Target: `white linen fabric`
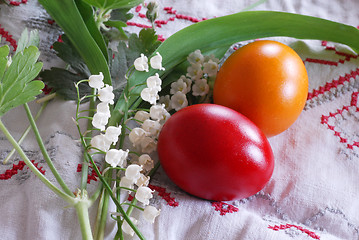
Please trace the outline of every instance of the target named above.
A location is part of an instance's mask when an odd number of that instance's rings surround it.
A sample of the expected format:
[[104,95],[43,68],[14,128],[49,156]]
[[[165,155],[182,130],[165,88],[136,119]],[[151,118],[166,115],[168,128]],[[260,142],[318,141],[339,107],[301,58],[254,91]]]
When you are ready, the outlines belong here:
[[[296,40],[287,38],[275,38],[294,48],[304,61],[309,77],[309,93],[305,108],[297,121],[285,132],[269,139],[275,158],[275,167],[273,175],[266,187],[255,195],[246,199],[228,202],[214,202],[202,200],[186,194],[172,183],[161,169],[153,178],[151,186],[155,191],[151,204],[160,209],[161,213],[154,224],[147,224],[138,214],[140,231],[149,239],[167,240],[242,239],[301,239],[305,240],[318,239],[326,240],[359,239],[359,110],[358,106],[359,86],[359,56],[345,46],[329,42]],[[74,210],[66,207],[66,203],[50,192],[20,161],[16,155],[9,164],[0,164],[0,239],[8,240],[23,239],[51,240],[82,239]],[[81,159],[81,148],[77,141],[76,128],[71,119],[74,115],[74,103],[57,99],[50,103],[38,121],[43,138],[54,162],[61,174],[72,187],[78,185],[80,177],[77,169]],[[35,0],[30,0],[17,6],[0,6],[0,33],[3,43],[9,44],[12,39],[17,39],[24,28],[40,29],[42,58],[46,68],[61,64],[56,58],[51,46],[61,33],[46,13]],[[160,15],[156,30],[162,39],[195,22],[240,11],[256,1],[211,0],[203,1],[181,0],[160,0]],[[277,10],[321,17],[355,26],[359,25],[359,2],[355,0],[303,0],[299,1],[283,0],[268,0],[253,10]],[[27,126],[23,109],[19,108],[4,116],[4,122],[17,138]],[[46,176],[53,181],[52,177],[31,134],[22,145],[31,159],[44,171]],[[138,7],[129,23],[128,31],[137,32],[145,25],[150,25],[142,16],[145,12],[144,8]],[[0,159],[1,163],[12,148],[3,135],[0,135]],[[115,223],[109,219],[107,239],[113,239]],[[90,181],[89,191],[93,190],[98,182]],[[5,37],[4,31],[13,36]],[[33,104],[34,111],[39,107]]]

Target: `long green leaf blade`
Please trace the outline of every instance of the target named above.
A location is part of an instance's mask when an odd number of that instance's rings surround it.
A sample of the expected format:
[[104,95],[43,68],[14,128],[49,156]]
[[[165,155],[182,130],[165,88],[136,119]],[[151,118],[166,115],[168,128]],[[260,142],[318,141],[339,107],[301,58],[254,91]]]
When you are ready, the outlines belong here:
[[104,76],[104,82],[111,85],[111,78],[106,59],[101,50],[92,36],[83,20],[81,15],[74,1],[72,0],[39,0],[40,3],[62,29],[68,37],[86,63],[92,74],[97,74],[100,72],[102,72]]
[[[359,30],[354,27],[331,21],[314,17],[282,12],[264,11],[248,11],[208,20],[194,24],[174,34],[161,44],[157,50],[163,57],[163,65],[167,69],[159,75],[167,75],[175,67],[185,61],[188,54],[198,49],[204,52],[209,52],[215,49],[220,48],[228,47],[237,42],[259,38],[279,36],[291,37],[301,39],[311,39],[326,40],[341,43],[347,45],[358,53],[359,51]],[[154,69],[147,72],[136,72],[130,77],[129,82],[134,86],[144,82],[147,78],[155,73]],[[134,87],[131,92],[132,96],[128,98],[130,105],[136,103],[133,107],[139,104],[138,97],[140,91],[146,86],[142,86]],[[122,96],[116,105],[117,115],[111,119],[111,123],[117,122],[121,117],[120,113],[124,105],[124,97]],[[170,82],[164,82],[164,84],[170,84]]]

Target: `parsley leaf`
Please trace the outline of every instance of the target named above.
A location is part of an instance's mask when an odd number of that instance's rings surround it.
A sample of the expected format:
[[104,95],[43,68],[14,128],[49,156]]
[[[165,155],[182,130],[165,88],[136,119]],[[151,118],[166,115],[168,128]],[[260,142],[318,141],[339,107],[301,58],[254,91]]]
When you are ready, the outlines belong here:
[[7,67],[7,57],[9,53],[9,46],[4,46],[0,48],[0,116],[4,115],[9,110],[18,106],[26,103],[35,99],[36,95],[40,94],[44,86],[43,82],[36,80],[32,81],[38,74],[41,70],[43,64],[37,61],[40,54],[36,46],[30,46],[26,48],[21,52],[16,53],[12,60],[11,66]]

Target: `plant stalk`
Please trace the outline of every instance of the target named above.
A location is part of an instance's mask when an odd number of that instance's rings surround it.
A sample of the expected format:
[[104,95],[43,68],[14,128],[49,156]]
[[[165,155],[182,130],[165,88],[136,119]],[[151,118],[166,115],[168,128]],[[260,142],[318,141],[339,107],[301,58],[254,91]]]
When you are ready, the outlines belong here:
[[62,191],[50,182],[34,165],[26,155],[25,153],[18,143],[13,137],[1,120],[1,117],[0,119],[0,129],[4,134],[7,139],[13,146],[18,153],[19,155],[24,161],[29,168],[44,184],[56,194],[72,205],[74,204],[74,198],[66,193]]
[[34,119],[31,113],[31,111],[27,103],[25,103],[24,106],[26,113],[30,123],[30,125],[35,135],[38,144],[45,160],[54,176],[61,187],[68,195],[73,196],[74,196],[73,192],[70,190],[56,169],[49,155],[48,154],[47,150],[41,137],[38,129]]
[[92,232],[90,223],[89,218],[88,208],[89,208],[87,199],[85,200],[81,200],[74,206],[76,210],[77,213],[80,226],[83,240],[93,240]]

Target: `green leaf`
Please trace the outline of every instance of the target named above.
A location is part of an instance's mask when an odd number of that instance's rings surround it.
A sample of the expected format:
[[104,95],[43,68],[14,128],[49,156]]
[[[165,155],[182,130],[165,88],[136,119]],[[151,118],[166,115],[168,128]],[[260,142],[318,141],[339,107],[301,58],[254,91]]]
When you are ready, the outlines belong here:
[[43,64],[37,61],[40,54],[38,50],[35,46],[31,46],[26,48],[21,52],[16,53],[14,57],[10,66],[6,70],[6,64],[3,59],[7,50],[4,46],[0,50],[0,68],[1,70],[5,69],[1,79],[0,92],[0,116],[4,115],[9,110],[23,104],[35,99],[36,95],[40,94],[42,89],[43,89],[44,85],[41,81],[32,81],[38,74],[41,70]]
[[[48,86],[55,90],[56,93],[60,95],[66,100],[77,100],[77,92],[75,87],[75,83],[81,80],[89,78],[83,75],[74,73],[67,70],[59,68],[51,68],[51,70],[46,70],[41,73],[41,76]],[[86,95],[90,95],[92,90],[87,83],[79,83],[80,93],[81,98]]]
[[138,5],[144,2],[142,1],[144,0],[82,0],[85,2],[100,9],[105,10],[115,9],[124,8],[130,8]]
[[[160,72],[160,76],[167,75],[178,65],[184,62],[189,53],[199,49],[203,52],[209,52],[219,48],[228,48],[234,43],[247,40],[267,37],[280,36],[291,37],[301,39],[313,39],[326,40],[346,44],[359,54],[359,30],[354,27],[331,21],[314,17],[282,12],[262,11],[249,11],[216,18],[200,22],[183,29],[170,37],[156,50],[163,56],[163,65],[167,70],[164,72]],[[144,82],[147,78],[155,73],[154,69],[147,72],[135,72],[129,79],[130,87],[138,85]],[[118,122],[122,118],[121,112],[125,104],[123,95],[114,107],[119,111],[113,111],[118,114],[112,118],[110,124]],[[137,98],[144,86],[139,86],[132,89],[131,94],[138,96],[129,97],[128,99],[130,106],[135,107],[141,102]],[[169,85],[170,81],[163,83]]]
[[34,46],[38,47],[39,45],[40,40],[38,30],[31,30],[30,33],[28,31],[26,27],[25,29],[22,33],[19,40],[18,41],[17,50],[16,48],[16,53],[22,52],[25,48],[30,46]]
[[98,46],[101,50],[103,55],[104,55],[106,60],[108,60],[108,56],[107,47],[103,37],[99,29],[98,28],[94,19],[93,11],[92,7],[81,0],[76,0],[75,2],[86,25],[88,30],[96,42]]
[[111,79],[107,61],[107,55],[105,56],[103,52],[91,34],[84,21],[80,12],[75,4],[74,0],[39,0],[40,3],[46,10],[67,35],[71,42],[74,46],[76,50],[85,62],[92,74],[97,74],[100,72],[102,72],[104,76],[104,83],[111,85]]
[[[45,83],[54,90],[57,94],[61,96],[66,100],[77,100],[77,92],[74,84],[83,79],[88,79],[91,74],[89,70],[83,60],[77,52],[65,33],[62,37],[63,42],[58,42],[54,43],[53,48],[56,52],[58,57],[59,57],[69,65],[69,69],[53,68],[41,72],[40,76]],[[90,94],[91,90],[88,84],[79,84],[80,93],[81,97]]]
[[161,43],[157,40],[158,38],[153,29],[144,29],[140,31],[139,35],[131,34],[128,42],[120,41],[117,48],[118,51],[113,53],[113,58],[110,64],[111,73],[114,89],[118,89],[118,91],[122,91],[127,81],[125,78],[125,76],[128,70],[133,64],[135,59],[139,57],[141,53],[143,53],[148,56],[152,54]]
[[[71,69],[78,74],[84,76],[84,79],[88,78],[91,74],[87,66],[84,61],[78,53],[68,38],[66,34],[65,33],[62,37],[63,42],[56,42],[53,44],[53,48],[56,52],[57,56],[70,65]],[[59,81],[61,85],[61,80],[59,80]],[[46,79],[45,82],[47,82]]]
[[7,64],[8,60],[7,56],[8,57],[10,50],[8,46],[6,45],[1,47],[0,48],[0,79],[1,79],[5,71]]

